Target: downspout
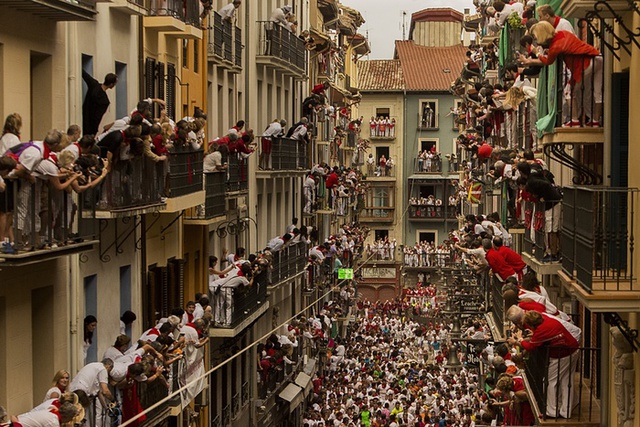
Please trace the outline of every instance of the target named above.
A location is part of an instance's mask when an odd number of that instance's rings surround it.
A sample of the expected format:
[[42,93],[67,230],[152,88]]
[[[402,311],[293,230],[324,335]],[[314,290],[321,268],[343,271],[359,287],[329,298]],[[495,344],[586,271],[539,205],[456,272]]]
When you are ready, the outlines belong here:
[[[402,217],[401,215],[403,234],[402,239],[402,243],[406,245],[408,223],[405,219],[404,213],[405,211],[405,203],[408,203],[408,194],[405,194],[406,188],[405,182],[409,179],[405,167],[403,167],[405,178],[402,183],[403,192],[402,209]],[[402,125],[403,131],[403,164],[406,165],[406,161],[407,133],[408,135],[406,122],[407,120],[407,96],[406,87],[403,87],[403,121]]]

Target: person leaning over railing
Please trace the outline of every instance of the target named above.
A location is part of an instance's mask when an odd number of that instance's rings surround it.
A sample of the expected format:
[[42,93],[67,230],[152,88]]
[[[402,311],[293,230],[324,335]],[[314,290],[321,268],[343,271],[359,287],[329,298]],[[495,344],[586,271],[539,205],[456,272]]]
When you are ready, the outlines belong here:
[[531,332],[530,336],[523,338],[512,336],[506,340],[512,346],[517,345],[522,349],[530,353],[535,351],[543,346],[547,347],[549,361],[547,370],[546,409],[546,416],[570,418],[573,407],[573,395],[575,387],[572,378],[572,373],[575,372],[579,357],[578,351],[582,332],[580,328],[566,321],[554,316],[534,311],[526,311],[517,306],[512,305],[507,312],[507,318],[515,324],[521,330]]
[[[602,113],[602,71],[603,66],[601,53],[591,45],[582,41],[568,31],[558,31],[549,23],[545,21],[536,24],[530,29],[531,34],[539,45],[548,49],[547,55],[539,55],[537,59],[528,58],[521,54],[519,56],[520,63],[526,66],[546,66],[554,63],[560,55],[571,73],[570,83],[572,91],[571,120],[563,125],[570,127],[581,127],[580,114],[583,113],[591,116],[589,121],[583,125],[588,126],[600,126],[600,117]],[[590,95],[590,86],[593,86],[593,93],[595,108],[592,112],[586,109],[587,106],[583,100],[586,95]]]

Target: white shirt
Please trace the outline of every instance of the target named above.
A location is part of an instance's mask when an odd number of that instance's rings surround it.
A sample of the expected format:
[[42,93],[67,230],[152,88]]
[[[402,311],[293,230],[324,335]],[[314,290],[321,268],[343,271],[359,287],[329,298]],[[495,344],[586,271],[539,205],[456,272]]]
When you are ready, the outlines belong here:
[[100,362],[94,362],[86,365],[76,374],[71,383],[69,389],[71,391],[82,390],[89,396],[95,396],[100,392],[100,383],[108,384],[108,373],[106,367]]
[[44,148],[44,142],[40,141],[34,141],[34,146],[27,147],[19,156],[19,162],[24,168],[30,172],[34,171],[35,167],[41,162],[43,158]]
[[279,122],[272,122],[263,134],[264,137],[268,137],[277,136],[281,133],[282,133],[282,127]]
[[506,4],[503,11],[499,12],[499,17],[497,17],[496,21],[500,27],[504,26],[510,15],[511,15],[516,11],[521,18],[524,11],[524,4],[517,2],[513,4]]
[[10,133],[5,133],[0,139],[0,156],[4,155],[5,152],[11,148],[21,143],[21,142],[18,137],[14,134]]
[[555,27],[556,31],[565,31],[570,32],[570,33],[575,35],[575,31],[573,27],[570,22],[566,19],[564,18],[560,18],[559,22],[558,20],[558,25]]
[[38,411],[32,411],[18,416],[19,423],[24,427],[60,427],[60,422],[57,415],[47,410],[40,410]]
[[275,237],[268,242],[267,247],[272,250],[276,251],[280,249],[284,246],[285,242],[284,241],[281,237]]
[[118,382],[123,380],[126,377],[129,366],[134,363],[145,354],[145,349],[137,349],[132,353],[124,355],[114,362],[114,365],[109,375],[110,375],[112,379]]
[[306,125],[302,124],[301,123],[294,131],[291,137],[293,139],[300,141],[302,141],[307,133],[307,129]]
[[118,349],[112,346],[108,348],[107,348],[104,353],[103,355],[103,359],[108,358],[114,361],[114,362],[120,358],[123,357],[123,353]]
[[222,17],[223,21],[225,19],[231,20],[235,17],[236,9],[233,3],[229,3],[218,11],[218,14]]

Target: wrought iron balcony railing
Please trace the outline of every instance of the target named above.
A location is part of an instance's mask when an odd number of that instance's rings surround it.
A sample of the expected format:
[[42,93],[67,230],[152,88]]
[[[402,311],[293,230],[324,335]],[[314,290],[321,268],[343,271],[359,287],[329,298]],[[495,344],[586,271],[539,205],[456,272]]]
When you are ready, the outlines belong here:
[[369,135],[371,139],[391,139],[395,138],[396,132],[396,117],[384,117],[379,119],[375,118],[369,122]]
[[283,137],[281,138],[271,138],[270,140],[263,138],[259,148],[260,162],[260,168],[278,171],[293,170],[305,170],[309,169],[309,163],[307,151],[308,147],[307,141],[300,141],[290,138]]
[[578,187],[564,187],[561,252],[563,271],[578,282],[588,293],[595,290],[612,291],[636,291],[640,290],[634,270],[635,210],[637,206],[639,190],[634,188]]
[[270,271],[271,275],[270,283],[274,285],[294,276],[304,270],[306,264],[308,259],[308,248],[306,242],[298,242],[289,245],[278,251],[273,251],[273,256],[272,267]]
[[185,215],[185,219],[198,220],[207,220],[225,215],[226,209],[225,195],[226,193],[226,172],[209,172],[204,174],[204,186],[206,194],[205,199],[205,205],[197,206],[188,210]]
[[258,32],[259,40],[258,51],[260,56],[277,58],[296,68],[299,74],[305,74],[307,67],[307,51],[303,40],[283,26],[270,21],[258,21]]
[[199,3],[196,1],[172,0],[165,0],[163,1],[150,2],[151,6],[149,10],[149,15],[154,16],[171,16],[185,23],[200,28]]

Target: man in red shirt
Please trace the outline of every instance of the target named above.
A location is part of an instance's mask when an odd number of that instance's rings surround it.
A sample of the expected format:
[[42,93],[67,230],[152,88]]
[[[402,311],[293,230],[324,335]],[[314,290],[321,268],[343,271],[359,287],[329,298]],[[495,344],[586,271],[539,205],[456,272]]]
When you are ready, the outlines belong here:
[[505,282],[507,278],[512,276],[517,278],[517,274],[513,267],[505,261],[504,257],[496,250],[492,247],[492,243],[490,239],[487,238],[482,240],[482,245],[486,252],[485,257],[487,262],[493,273],[501,282]]
[[326,188],[328,192],[329,202],[329,208],[333,208],[334,192],[334,187],[337,187],[339,179],[338,174],[339,169],[336,165],[327,177],[325,183]]
[[503,245],[503,239],[500,237],[494,237],[492,243],[493,243],[493,247],[504,259],[513,269],[519,277],[519,281],[523,277],[521,276],[527,272],[525,271],[526,265],[522,259],[520,255],[511,249]]
[[548,355],[549,359],[547,375],[548,380],[546,412],[547,416],[556,417],[570,418],[573,407],[572,403],[574,386],[572,380],[572,374],[575,370],[579,358],[578,349],[582,331],[577,326],[554,316],[534,311],[528,311],[524,314],[523,327],[533,330],[533,335],[527,339],[518,340],[513,337],[508,338],[509,344],[513,345],[517,344],[529,353],[544,345],[548,347]]

